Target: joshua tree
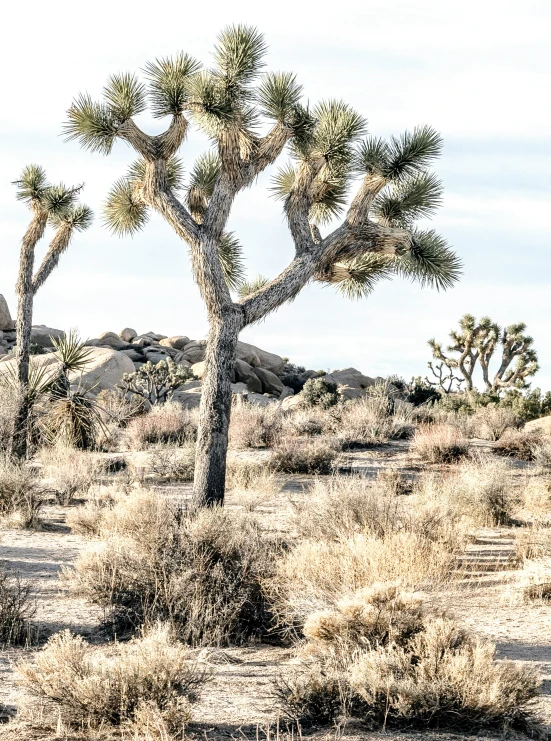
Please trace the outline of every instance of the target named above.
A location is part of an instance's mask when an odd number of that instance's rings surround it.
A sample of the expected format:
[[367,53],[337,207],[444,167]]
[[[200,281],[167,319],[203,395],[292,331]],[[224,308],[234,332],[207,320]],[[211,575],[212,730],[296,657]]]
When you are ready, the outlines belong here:
[[[106,202],[106,221],[114,232],[129,235],[145,225],[150,207],[161,214],[190,249],[192,271],[208,311],[209,328],[200,412],[194,492],[196,506],[223,502],[228,429],[231,400],[230,379],[239,332],[295,297],[312,280],[335,284],[347,297],[367,296],[377,281],[398,274],[442,289],[451,286],[460,276],[460,262],[438,234],[415,228],[415,219],[431,215],[441,200],[441,184],[427,168],[441,150],[441,137],[427,125],[387,141],[367,136],[365,119],[344,102],[328,100],[310,109],[301,103],[301,88],[292,73],[262,73],[266,44],[254,27],[229,27],[218,36],[213,67],[206,69],[185,53],[146,64],[144,85],[132,73],[110,76],[100,103],[85,95],[77,97],[69,110],[65,129],[68,139],[75,139],[90,150],[109,154],[116,139],[123,139],[140,157],[114,186]],[[230,289],[240,289],[243,274],[239,243],[226,227],[235,196],[253,184],[259,174],[276,161],[286,147],[292,160],[274,178],[273,194],[281,199],[296,253],[288,266],[274,279],[253,281],[233,299]],[[193,166],[187,185],[183,185],[181,164],[177,156],[191,122],[210,137],[213,148]],[[150,136],[139,128],[134,118],[148,106],[155,117],[171,119],[163,134]],[[343,214],[341,223],[323,235],[321,229]],[[355,178],[360,182],[348,208],[349,190]]]
[[[19,457],[26,457],[27,451],[29,400],[28,390],[29,380],[29,360],[34,296],[58,264],[60,256],[68,247],[74,232],[86,229],[92,221],[92,211],[86,206],[76,204],[76,198],[82,187],[68,188],[63,185],[53,186],[47,182],[45,171],[37,165],[30,165],[24,169],[19,180],[14,183],[18,186],[17,198],[29,206],[32,216],[30,223],[22,240],[18,278],[16,288],[18,303],[16,326],[17,334],[16,357],[16,374],[21,393],[19,406],[15,421],[12,448],[12,453]],[[48,222],[54,227],[55,232],[42,263],[34,275],[35,251],[36,246],[43,236]]]
[[[527,388],[526,378],[534,375],[539,369],[536,352],[533,348],[533,339],[525,334],[526,325],[522,323],[515,324],[502,329],[488,317],[484,317],[478,322],[471,314],[465,314],[459,322],[460,329],[450,331],[451,344],[446,348],[448,353],[457,353],[455,357],[444,354],[441,344],[432,339],[428,341],[436,361],[440,361],[440,366],[445,365],[453,377],[453,370],[457,369],[463,377],[467,391],[472,391],[474,387],[473,378],[477,363],[480,363],[484,383],[487,391],[497,392],[505,388]],[[492,380],[490,380],[490,362],[499,344],[501,348],[501,363]],[[432,362],[428,362],[429,367],[434,374]]]

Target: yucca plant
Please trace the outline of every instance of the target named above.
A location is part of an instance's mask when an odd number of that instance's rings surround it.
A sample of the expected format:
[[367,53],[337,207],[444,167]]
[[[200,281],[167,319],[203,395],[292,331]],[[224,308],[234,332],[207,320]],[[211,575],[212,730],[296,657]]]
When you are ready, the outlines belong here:
[[[30,344],[34,296],[58,264],[61,255],[66,251],[75,232],[87,229],[92,221],[92,211],[86,206],[76,202],[82,186],[67,187],[62,184],[54,186],[48,182],[43,168],[37,165],[31,165],[24,168],[19,180],[15,182],[17,189],[17,198],[29,207],[32,217],[22,241],[19,270],[16,291],[18,296],[16,363],[17,381],[21,391],[21,399],[15,420],[12,447],[12,453],[19,457],[26,457],[29,431],[28,424],[30,404]],[[40,267],[34,272],[35,248],[44,235],[48,223],[56,230]]]
[[[366,136],[366,119],[343,101],[327,100],[310,109],[302,100],[302,89],[292,72],[264,72],[265,40],[256,29],[243,25],[226,28],[218,37],[212,67],[204,68],[187,54],[157,60],[144,67],[145,83],[130,73],[109,77],[100,103],[80,94],[69,109],[65,130],[68,140],[76,140],[86,149],[109,154],[118,138],[130,144],[140,158],[123,179],[116,182],[107,199],[104,221],[116,235],[132,234],[146,225],[151,208],[161,214],[190,249],[192,270],[206,306],[210,325],[202,390],[194,491],[195,505],[210,505],[223,502],[231,395],[230,380],[240,331],[294,298],[312,280],[334,284],[345,296],[356,298],[368,295],[378,281],[398,274],[442,290],[453,285],[460,276],[460,261],[436,231],[418,229],[416,219],[430,217],[441,201],[442,186],[428,168],[441,152],[442,137],[427,125],[386,141]],[[288,148],[290,162],[274,177],[273,194],[281,199],[296,253],[290,264],[274,279],[244,282],[239,241],[226,229],[235,197],[255,182],[256,178]],[[191,124],[211,138],[212,150],[198,160],[184,186],[179,153]],[[134,118],[148,107],[155,117],[171,117],[167,130],[151,137],[139,128]],[[269,132],[262,137],[258,125],[269,124]],[[238,288],[238,298],[231,297],[233,288]]]

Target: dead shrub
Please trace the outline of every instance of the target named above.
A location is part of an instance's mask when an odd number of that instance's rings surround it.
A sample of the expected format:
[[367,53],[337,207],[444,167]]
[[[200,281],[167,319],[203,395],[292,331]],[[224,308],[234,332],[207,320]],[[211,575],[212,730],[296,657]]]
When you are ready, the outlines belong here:
[[507,431],[497,442],[494,447],[495,452],[503,456],[510,457],[525,461],[534,461],[535,451],[546,442],[544,435],[538,432],[532,432],[523,430],[517,431]]
[[539,476],[529,478],[522,491],[522,507],[535,522],[540,523],[549,523],[551,520],[551,480]]
[[240,400],[232,406],[229,433],[230,446],[237,449],[258,448],[271,448],[281,435],[282,415],[279,406],[271,405],[263,407]]
[[354,717],[372,728],[436,727],[470,731],[511,728],[525,731],[534,728],[533,700],[537,696],[539,683],[535,671],[508,661],[496,662],[494,645],[475,637],[446,615],[426,612],[420,600],[395,584],[377,584],[342,600],[331,610],[311,615],[306,623],[305,632],[308,642],[299,650],[300,664],[293,674],[276,683],[276,695],[285,715],[300,722],[331,724],[338,718]]
[[308,439],[303,440],[294,438],[286,437],[273,447],[273,454],[269,464],[273,471],[292,474],[329,474],[334,470],[339,454],[335,439],[319,438]]
[[325,410],[320,407],[311,407],[311,408],[291,410],[283,419],[283,425],[282,432],[284,436],[311,437],[327,434],[332,434],[336,432],[340,424],[339,409],[337,410],[333,407]]
[[164,404],[156,405],[147,413],[130,420],[127,425],[124,437],[126,445],[130,450],[143,450],[152,445],[165,444],[180,445],[195,441],[197,436],[198,416],[198,410],[188,410],[178,403],[169,401]]
[[274,497],[279,493],[280,485],[275,474],[269,471],[266,465],[254,462],[242,461],[233,461],[228,463],[226,478],[226,490],[232,493],[234,501],[247,511],[252,512],[263,503]]
[[392,439],[398,439],[410,437],[414,429],[412,409],[406,405],[396,403],[383,393],[373,394],[363,399],[345,404],[341,414],[341,429],[339,436],[344,449],[350,449],[385,443]]
[[98,728],[108,724],[114,726],[144,720],[150,711],[157,712],[170,727],[169,731],[180,731],[190,720],[191,706],[207,677],[190,658],[189,650],[174,640],[166,627],[157,627],[140,637],[125,643],[102,649],[93,648],[80,637],[64,631],[53,636],[42,650],[36,654],[32,663],[23,664],[19,668],[26,689],[44,703],[54,718],[56,710],[61,720],[70,726]]
[[158,481],[167,483],[184,482],[193,482],[195,466],[195,443],[188,441],[176,448],[157,448],[150,452],[148,465],[144,473],[147,478],[151,478]]
[[451,463],[461,459],[468,453],[469,442],[455,426],[441,424],[418,427],[414,435],[411,447],[411,452],[417,455],[424,461],[431,463]]
[[67,523],[73,532],[89,537],[98,537],[100,534],[104,516],[108,510],[112,509],[116,502],[125,497],[124,493],[115,486],[111,487],[99,487],[92,491],[92,495],[84,505],[77,507],[68,511],[66,519]]
[[263,538],[255,521],[243,514],[216,509],[189,514],[153,492],[141,491],[127,497],[105,512],[101,528],[103,542],[81,555],[65,576],[74,590],[109,610],[110,625],[118,632],[161,620],[170,622],[181,639],[194,645],[219,645],[244,642],[252,637],[264,635],[270,626],[270,612],[261,589],[261,581],[273,571],[274,545]]
[[39,513],[44,503],[44,491],[37,478],[35,471],[25,464],[11,458],[6,455],[0,455],[0,518],[6,526],[11,527],[33,528],[40,525]]
[[551,558],[551,529],[540,524],[535,524],[526,528],[520,528],[515,534],[515,553],[518,560],[524,561]]
[[0,568],[0,642],[4,645],[23,645],[31,642],[36,635],[36,631],[31,622],[36,611],[35,606],[31,601],[29,586],[21,582],[18,576],[10,574]]
[[101,475],[104,467],[99,458],[92,453],[61,444],[40,450],[38,456],[42,464],[42,473],[45,484],[53,493],[60,504],[67,505],[77,496],[85,496]]
[[533,446],[532,451],[533,460],[536,465],[544,469],[551,468],[551,439],[548,435],[541,443],[538,443]]
[[521,423],[520,419],[511,408],[505,407],[493,403],[477,409],[473,417],[473,422],[477,429],[480,437],[492,441],[498,441],[508,429],[517,429]]

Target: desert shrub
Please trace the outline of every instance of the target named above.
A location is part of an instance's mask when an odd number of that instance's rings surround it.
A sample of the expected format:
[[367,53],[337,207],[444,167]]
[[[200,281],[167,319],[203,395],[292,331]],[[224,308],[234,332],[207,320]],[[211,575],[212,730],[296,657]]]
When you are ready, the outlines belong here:
[[540,523],[534,523],[533,525],[523,528],[519,528],[515,534],[515,555],[519,561],[526,561],[540,559],[547,559],[551,557],[551,528]]
[[81,555],[65,575],[74,590],[106,608],[110,613],[110,624],[117,631],[130,629],[159,620],[169,621],[181,639],[194,645],[240,643],[265,633],[270,623],[270,614],[260,586],[261,580],[272,571],[274,545],[262,538],[254,519],[220,509],[199,511],[194,515],[185,512],[153,492],[142,491],[127,497],[105,513],[101,528],[102,543]]
[[0,455],[0,518],[9,526],[28,528],[37,527],[40,523],[39,513],[44,503],[45,496],[44,491],[37,478],[35,471],[26,464],[4,455]]
[[140,637],[112,648],[98,649],[87,644],[83,638],[64,631],[51,637],[45,647],[35,655],[33,662],[21,665],[19,669],[28,692],[43,701],[48,709],[56,711],[64,722],[72,726],[97,728],[106,724],[117,726],[143,718],[148,708],[156,709],[171,731],[180,731],[190,719],[191,705],[207,677],[191,659],[188,649],[175,641],[166,627],[158,627]]
[[381,444],[391,439],[396,439],[408,437],[412,434],[414,427],[412,420],[412,411],[408,406],[394,402],[384,393],[370,393],[366,398],[346,404],[341,415],[341,430],[339,437],[345,449]]
[[176,364],[171,358],[154,364],[149,361],[145,363],[133,373],[124,374],[122,380],[122,388],[127,392],[143,398],[153,405],[165,403],[170,400],[175,390],[194,377],[192,373],[187,366]]
[[533,446],[532,453],[534,463],[541,468],[551,468],[551,439],[549,436],[540,443]]
[[229,433],[230,445],[236,449],[259,448],[267,448],[272,447],[280,435],[282,420],[282,415],[280,409],[274,405],[260,406],[239,400],[232,406]]
[[406,382],[403,377],[396,375],[387,376],[386,382],[398,390],[402,395],[404,400],[416,406],[420,406],[430,404],[439,401],[443,394],[421,377],[412,377],[411,382]]
[[31,622],[36,610],[30,596],[30,590],[28,585],[22,583],[18,576],[10,574],[0,568],[0,643],[4,645],[21,645],[30,642],[37,634]]
[[292,719],[304,722],[330,724],[337,718],[356,717],[373,729],[389,727],[443,727],[472,731],[487,728],[526,730],[534,726],[533,701],[537,695],[539,682],[535,670],[495,660],[495,646],[476,637],[445,615],[427,612],[418,598],[405,592],[398,585],[385,583],[363,590],[341,600],[333,609],[311,615],[306,622],[305,632],[308,642],[300,651],[300,663],[294,673],[276,683],[276,695],[285,714]]
[[285,437],[273,447],[273,452],[270,464],[273,471],[292,474],[329,474],[334,470],[339,453],[334,440],[323,438],[316,438],[303,440]]
[[547,391],[544,395],[539,387],[524,392],[524,395],[519,389],[507,389],[504,396],[500,402],[501,405],[509,407],[524,422],[542,417],[551,414],[551,391]]
[[78,495],[83,496],[87,494],[93,484],[97,482],[103,471],[103,466],[99,458],[94,454],[61,444],[48,448],[42,449],[37,456],[42,463],[42,475],[49,490],[53,492],[59,503],[67,505]]
[[302,391],[303,401],[306,406],[319,406],[324,409],[327,409],[338,404],[340,400],[336,384],[326,381],[322,377],[309,379],[305,383]]
[[294,409],[283,417],[282,434],[285,435],[301,437],[311,437],[326,434],[331,434],[336,432],[340,425],[340,416],[335,407],[330,407],[327,411],[320,407],[313,407],[304,409]]
[[484,407],[479,408],[475,413],[473,422],[478,426],[480,436],[491,441],[496,441],[500,439],[507,430],[517,428],[521,422],[517,414],[509,407],[500,406],[494,402]]
[[419,427],[415,432],[410,450],[417,455],[424,461],[432,463],[449,463],[454,462],[462,458],[467,454],[469,445],[468,441],[457,428],[450,425],[436,424]]
[[52,393],[37,405],[38,425],[41,440],[51,445],[60,445],[74,447],[84,450],[91,450],[99,447],[108,435],[108,431],[103,421],[97,400],[84,389],[61,388],[58,392]]
[[133,450],[142,450],[153,444],[182,444],[187,441],[195,441],[197,436],[198,416],[197,410],[188,410],[176,402],[168,402],[162,405],[155,406],[146,414],[139,416],[129,421],[124,435],[126,446]]
[[464,410],[448,410],[438,406],[431,408],[425,420],[419,420],[431,424],[436,424],[455,427],[463,438],[469,439],[477,436],[478,430],[478,425],[473,414],[469,414]]
[[226,491],[232,492],[233,500],[247,511],[252,512],[260,505],[277,495],[280,489],[280,484],[275,474],[264,465],[260,463],[245,461],[233,461],[228,463],[226,478]]
[[450,473],[441,474],[429,473],[420,477],[415,489],[418,506],[422,506],[425,502],[439,503],[447,509],[447,519],[465,520],[476,526],[500,525],[509,523],[520,502],[520,492],[511,479],[511,467],[507,462],[490,456],[480,455],[466,460]]
[[157,448],[151,451],[148,455],[148,462],[147,466],[143,472],[146,478],[151,478],[158,481],[167,483],[186,482],[193,482],[195,466],[195,443],[188,441],[176,448]]
[[447,532],[441,540],[436,532],[428,536],[423,532],[398,526],[380,537],[368,531],[335,540],[305,540],[290,550],[277,562],[275,575],[266,581],[266,587],[281,629],[299,636],[307,618],[313,611],[332,609],[336,603],[351,592],[382,581],[400,581],[405,589],[431,589],[449,579],[455,564],[456,555],[464,543],[462,535],[451,542]]
[[521,501],[522,507],[526,512],[531,520],[536,523],[546,523],[551,521],[551,480],[540,476],[535,476],[528,479],[525,486],[522,489],[522,496]]
[[507,431],[495,445],[494,450],[500,455],[516,458],[525,461],[533,461],[536,449],[545,443],[545,436],[538,432],[534,432],[523,430],[514,431]]
[[88,499],[84,505],[72,508],[67,512],[66,521],[73,532],[89,537],[97,537],[100,535],[104,517],[107,511],[113,508],[117,502],[127,496],[121,489],[115,486],[97,487],[92,488]]
[[144,414],[148,411],[149,405],[146,400],[142,397],[126,393],[122,389],[116,388],[102,389],[97,396],[97,400],[100,408],[104,415],[104,419],[106,423],[111,422],[118,427],[126,427],[129,422],[133,419]]

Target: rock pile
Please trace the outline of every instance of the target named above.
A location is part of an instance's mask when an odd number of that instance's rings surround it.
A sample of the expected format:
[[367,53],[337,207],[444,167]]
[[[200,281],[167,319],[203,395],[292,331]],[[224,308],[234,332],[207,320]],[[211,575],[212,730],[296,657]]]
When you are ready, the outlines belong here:
[[[118,333],[106,332],[84,343],[93,349],[84,373],[75,378],[94,393],[119,385],[124,374],[133,372],[147,362],[155,364],[168,359],[190,368],[196,380],[188,381],[176,391],[174,397],[187,407],[195,407],[200,403],[201,380],[205,372],[206,340],[191,340],[187,335],[168,336],[149,331],[139,335],[135,329],[127,327]],[[301,394],[294,395],[293,389],[285,383],[286,359],[245,342],[238,341],[237,356],[231,379],[233,393],[245,396],[251,401],[264,405],[280,400],[286,408],[301,404]],[[33,354],[31,362],[41,367],[49,367],[53,373],[58,362],[52,352],[52,338],[60,338],[65,334],[62,330],[37,325],[32,327],[31,342],[40,354]],[[377,381],[352,368],[329,373],[324,379],[336,384],[343,397],[349,399],[360,397]],[[6,302],[0,294],[0,375],[7,372],[14,363],[11,351],[16,341],[14,325]],[[305,371],[304,377],[315,377],[316,371]]]

